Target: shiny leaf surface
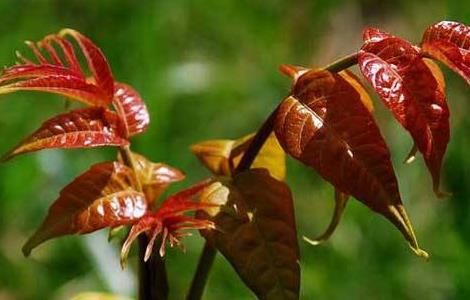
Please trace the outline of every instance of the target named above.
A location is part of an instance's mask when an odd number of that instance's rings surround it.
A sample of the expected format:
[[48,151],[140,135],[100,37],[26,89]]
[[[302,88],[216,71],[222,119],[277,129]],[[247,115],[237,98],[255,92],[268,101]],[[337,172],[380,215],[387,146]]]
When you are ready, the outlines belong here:
[[145,104],[139,94],[133,88],[128,85],[121,83],[116,83],[115,86],[114,98],[113,102],[117,110],[122,117],[124,121],[126,129],[127,136],[131,137],[132,136],[144,132],[147,128],[150,122],[150,118]]
[[120,120],[114,112],[102,107],[91,107],[87,108],[74,110],[54,117],[42,124],[40,128],[11,151],[3,157],[3,160],[7,160],[17,155],[44,149],[57,148],[85,148],[103,146],[120,146],[127,145],[128,141],[123,138],[123,128]]
[[231,179],[213,183],[201,195],[201,202],[223,205],[220,209],[214,208],[198,213],[198,217],[209,218],[214,222],[217,230],[203,230],[202,233],[210,243],[220,251],[232,265],[246,285],[261,299],[298,299],[300,280],[299,253],[291,192],[286,184],[271,177],[265,169],[253,169],[236,175]]
[[147,203],[143,194],[138,192],[134,189],[136,185],[133,170],[117,162],[105,162],[94,165],[87,171],[73,181],[62,190],[59,197],[50,208],[47,216],[41,226],[27,242],[23,248],[23,252],[27,257],[33,248],[49,239],[69,234],[85,234],[106,227],[114,227],[130,223],[142,217],[147,209]]
[[[250,134],[237,140],[210,140],[201,142],[191,146],[191,150],[206,167],[215,175],[229,176],[237,166],[250,143],[254,134]],[[278,142],[276,136],[273,134],[267,139],[253,163],[251,168],[266,168],[270,172],[272,176],[279,180],[284,180],[286,175],[285,154]]]
[[359,93],[345,80],[339,75],[321,70],[307,72],[299,78],[292,90],[292,95],[284,100],[280,106],[274,124],[274,129],[280,143],[288,153],[306,165],[312,167],[326,180],[334,185],[340,192],[351,195],[375,211],[381,214],[391,221],[402,233],[416,253],[425,256],[424,252],[419,248],[410,223],[401,201],[398,185],[390,159],[390,153],[372,116],[360,99]]
[[439,186],[442,162],[449,139],[449,112],[445,95],[441,86],[431,70],[423,60],[418,50],[406,41],[395,37],[389,37],[381,39],[382,34],[377,34],[377,29],[367,29],[364,34],[368,36],[374,36],[373,41],[365,44],[359,54],[358,61],[361,71],[377,92],[384,103],[392,112],[395,117],[404,128],[409,131],[418,149],[423,155],[426,165],[432,175],[434,191],[440,196]]
[[469,85],[470,83],[470,27],[457,22],[447,21],[443,21],[430,26],[424,33],[421,46],[424,54],[442,62],[466,80]]

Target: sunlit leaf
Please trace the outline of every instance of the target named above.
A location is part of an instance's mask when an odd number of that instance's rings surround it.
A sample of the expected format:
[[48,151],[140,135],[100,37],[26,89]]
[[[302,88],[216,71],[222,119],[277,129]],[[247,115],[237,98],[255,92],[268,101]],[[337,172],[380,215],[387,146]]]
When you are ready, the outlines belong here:
[[[424,61],[416,48],[404,40],[394,37],[388,37],[382,40],[378,34],[371,42],[365,44],[359,54],[358,61],[361,71],[377,92],[382,100],[402,126],[410,133],[418,150],[422,153],[427,167],[432,175],[434,191],[439,195],[440,176],[443,157],[445,153],[449,139],[449,113],[444,92],[440,84]],[[364,35],[374,35],[366,30]]]
[[85,292],[87,293],[82,293],[71,298],[69,299],[72,300],[133,300],[130,298],[124,297],[122,296],[114,295],[106,293],[90,292]]
[[210,218],[215,224],[217,230],[203,230],[202,233],[210,243],[220,251],[232,265],[246,285],[261,299],[298,299],[299,295],[300,278],[299,255],[292,197],[290,190],[286,184],[271,177],[265,169],[253,169],[236,175],[232,179],[213,183],[200,196],[202,202],[219,205],[226,204],[219,209],[215,208],[206,209],[206,212],[199,212],[198,216],[202,218]]
[[373,210],[381,214],[391,221],[402,233],[416,253],[420,255],[426,255],[418,246],[414,233],[401,201],[397,182],[391,162],[388,148],[371,114],[361,102],[359,93],[345,80],[339,75],[326,71],[321,70],[307,72],[299,78],[292,90],[292,95],[284,100],[280,106],[274,124],[274,129],[280,143],[288,153],[306,165],[312,167],[326,180],[331,183],[341,192],[353,196]]
[[373,103],[368,93],[357,76],[349,70],[345,70],[338,73],[344,79],[358,92],[360,96],[361,102],[365,105],[369,112],[371,112],[374,110]]
[[[215,175],[229,176],[238,164],[249,145],[254,134],[250,134],[237,140],[210,140],[201,142],[191,146],[191,150],[208,169]],[[272,176],[279,180],[283,180],[286,175],[285,154],[274,134],[267,139],[253,163],[251,168],[264,168],[268,169]]]
[[116,83],[115,86],[114,98],[113,102],[117,110],[123,118],[125,124],[127,136],[132,136],[144,132],[147,128],[150,122],[150,118],[145,104],[139,94],[133,88],[128,85],[121,83]]
[[[0,94],[10,93],[24,90],[48,92],[57,94],[94,106],[105,106],[112,102],[114,91],[114,83],[110,68],[101,50],[88,39],[76,31],[69,29],[64,29],[57,35],[49,35],[37,43],[26,42],[36,58],[37,62],[27,59],[17,51],[20,63],[5,69],[0,77]],[[93,77],[89,80],[81,67],[72,43],[65,39],[63,35],[70,35],[77,41],[86,59]]]
[[87,171],[73,181],[62,190],[59,197],[50,208],[47,216],[41,226],[27,242],[23,248],[23,252],[27,257],[33,248],[49,239],[69,234],[85,234],[106,227],[115,227],[121,225],[128,224],[144,215],[147,209],[147,203],[144,195],[134,189],[136,185],[133,170],[117,162],[105,162],[94,165]]
[[430,26],[424,33],[421,45],[424,54],[442,62],[465,79],[470,85],[470,27],[457,22],[447,21],[443,21]]
[[153,252],[155,242],[160,236],[159,255],[163,257],[165,253],[165,249],[167,242],[171,247],[176,246],[183,247],[180,239],[191,234],[186,230],[193,229],[213,229],[214,225],[211,221],[192,217],[184,215],[185,212],[196,211],[207,208],[215,207],[215,204],[198,202],[191,200],[191,197],[197,194],[209,184],[209,182],[202,182],[167,198],[155,212],[150,211],[133,225],[123,246],[121,252],[121,266],[124,267],[126,262],[128,253],[133,242],[141,233],[147,232],[150,238],[145,252],[144,261],[148,260]]
[[[162,194],[169,184],[183,180],[185,178],[185,174],[181,171],[164,163],[154,163],[150,161],[142,155],[136,153],[132,153],[132,156],[136,171],[149,204],[151,204]],[[118,155],[118,161],[123,162],[121,155]]]
[[[337,73],[341,76],[360,94],[360,98],[363,103],[369,111],[373,112],[373,103],[368,93],[358,77],[354,73],[347,69]],[[293,79],[293,86],[299,77],[309,71],[312,71],[309,69],[304,67],[285,64],[281,64],[279,68],[282,73],[288,76]]]
[[27,138],[11,151],[5,155],[2,159],[7,160],[17,155],[44,149],[57,148],[85,148],[103,146],[120,146],[127,145],[129,142],[124,137],[122,125],[120,120],[114,112],[102,107],[90,107],[88,108],[74,110],[54,117],[43,123],[40,128]]

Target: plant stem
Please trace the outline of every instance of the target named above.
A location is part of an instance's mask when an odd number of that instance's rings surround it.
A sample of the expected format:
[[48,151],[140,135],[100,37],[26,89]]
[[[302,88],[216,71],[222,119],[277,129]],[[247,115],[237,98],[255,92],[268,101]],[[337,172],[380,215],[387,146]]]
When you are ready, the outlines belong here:
[[[272,112],[259,129],[246,150],[234,172],[236,174],[248,170],[252,164],[265,142],[273,130],[274,122],[279,106]],[[197,267],[190,289],[187,300],[200,300],[202,296],[207,279],[209,273],[217,252],[218,251],[206,242]],[[339,72],[352,66],[357,64],[357,53],[352,53],[322,68],[332,72]]]
[[[148,242],[146,234],[141,234],[138,239],[139,249],[139,262],[138,260],[139,268],[139,300],[166,300],[168,297],[168,292],[169,290],[167,276],[164,259],[159,255],[154,252],[146,263],[144,260],[145,252]],[[123,160],[126,165],[133,169],[136,174],[136,167],[129,146],[120,147],[120,153]],[[137,175],[136,176],[137,190],[142,193],[142,185]]]
[[203,249],[200,259],[198,263],[197,270],[194,277],[186,300],[197,300],[201,299],[203,294],[205,285],[207,281],[208,275],[213,264],[214,260],[216,256],[217,250],[208,243],[206,242]]
[[358,57],[358,53],[356,52],[351,54],[350,54],[339,59],[322,68],[323,69],[333,72],[339,72],[352,66],[356,64],[357,64]]

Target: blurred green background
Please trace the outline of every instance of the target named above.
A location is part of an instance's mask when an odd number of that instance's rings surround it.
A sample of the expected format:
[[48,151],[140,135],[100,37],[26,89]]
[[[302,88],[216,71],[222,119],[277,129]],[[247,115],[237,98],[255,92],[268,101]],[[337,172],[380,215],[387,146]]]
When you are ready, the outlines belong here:
[[[22,40],[37,40],[64,27],[75,28],[92,38],[107,55],[116,79],[133,85],[146,101],[151,113],[152,123],[147,133],[134,139],[133,148],[156,161],[164,161],[186,171],[188,179],[170,190],[174,191],[209,175],[188,150],[189,145],[204,139],[238,137],[255,130],[274,107],[288,92],[291,81],[276,70],[280,63],[289,63],[310,66],[321,66],[360,47],[362,27],[372,25],[417,42],[427,25],[440,20],[451,19],[470,24],[470,3],[461,0],[443,1],[308,0],[286,1],[238,0],[106,1],[58,0],[46,1],[4,0],[0,2],[0,65],[12,65],[16,48],[27,52]],[[468,134],[470,127],[470,88],[457,76],[445,70],[452,121],[452,137],[444,165],[444,186],[455,195],[449,199],[439,200],[431,193],[431,182],[421,158],[408,167],[401,163],[411,145],[410,139],[376,98],[376,116],[390,146],[403,198],[422,246],[433,255],[427,263],[414,256],[398,232],[383,218],[373,214],[355,200],[349,204],[343,220],[332,240],[323,246],[313,247],[300,240],[302,273],[301,299],[470,299],[470,140]],[[48,151],[22,156],[0,166],[0,300],[25,299],[66,299],[82,291],[109,291],[134,297],[135,278],[132,266],[121,272],[119,267],[117,243],[107,244],[105,231],[85,236],[65,237],[45,243],[26,259],[21,255],[21,246],[40,223],[61,187],[88,168],[91,163],[113,158],[115,154],[112,149],[77,151]],[[63,110],[63,102],[58,96],[29,93],[0,96],[0,152],[4,153],[39,126],[43,120]],[[327,226],[333,207],[333,190],[313,172],[289,159],[288,180],[294,192],[299,236],[315,236]],[[171,285],[171,299],[183,299],[194,270],[203,242],[198,235],[186,239],[187,253],[171,249],[166,257]],[[218,257],[207,287],[205,299],[254,299],[222,256]]]

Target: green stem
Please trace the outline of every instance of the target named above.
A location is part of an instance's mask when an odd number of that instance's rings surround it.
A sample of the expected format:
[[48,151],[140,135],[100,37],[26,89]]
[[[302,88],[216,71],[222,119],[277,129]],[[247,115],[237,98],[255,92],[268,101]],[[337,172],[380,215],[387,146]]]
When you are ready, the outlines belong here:
[[[234,173],[239,173],[249,169],[267,139],[273,130],[274,122],[279,106],[277,106],[265,121],[257,132],[244,154]],[[188,300],[200,300],[202,296],[207,279],[209,273],[217,252],[218,251],[206,242],[195,273],[187,299]],[[357,53],[353,53],[338,60],[322,68],[333,72],[339,72],[352,66],[357,64]]]
[[358,53],[356,52],[343,57],[333,62],[328,65],[323,67],[323,69],[328,70],[332,72],[339,72],[357,64],[358,57]]
[[[168,297],[168,293],[169,289],[165,263],[162,257],[157,253],[153,253],[149,260],[145,263],[144,258],[148,242],[147,236],[145,234],[141,234],[138,239],[139,251],[139,300],[166,300]],[[123,160],[126,165],[133,169],[137,175],[134,161],[129,146],[120,147],[120,153]],[[136,176],[137,190],[141,192],[143,191],[141,182],[136,174]]]
[[217,250],[208,243],[206,242],[203,249],[200,259],[198,263],[197,270],[194,277],[186,300],[197,300],[201,299],[203,294],[205,285],[207,281],[208,275],[215,259],[217,252]]

